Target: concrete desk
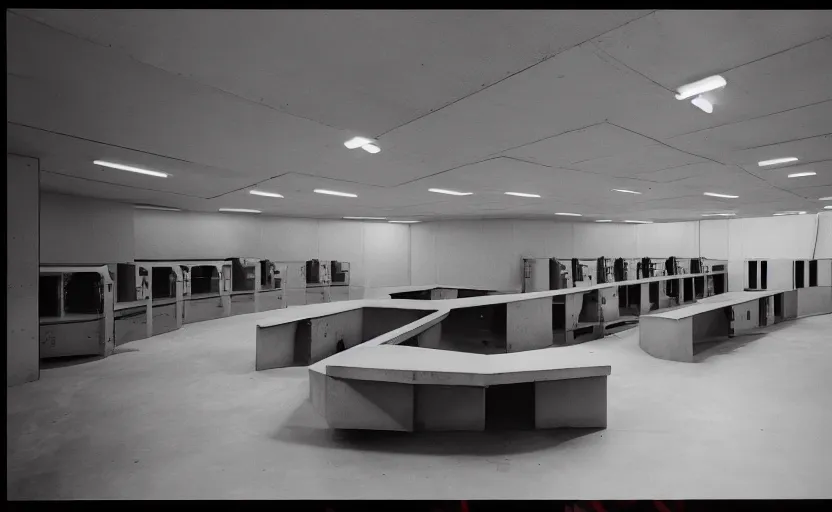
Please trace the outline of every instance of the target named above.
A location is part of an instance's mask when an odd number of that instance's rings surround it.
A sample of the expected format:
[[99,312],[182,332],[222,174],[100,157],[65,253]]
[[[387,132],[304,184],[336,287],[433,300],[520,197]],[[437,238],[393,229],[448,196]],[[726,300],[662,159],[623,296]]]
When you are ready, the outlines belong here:
[[359,347],[335,355],[309,367],[310,396],[313,406],[332,428],[409,431],[429,431],[580,427],[605,429],[607,422],[606,378],[612,369],[599,358],[578,350],[570,354],[566,348],[511,354],[487,355],[441,351],[382,343]]
[[649,354],[657,358],[682,362],[693,362],[694,344],[724,339],[758,327],[774,324],[796,317],[796,297],[794,293],[787,291],[770,290],[754,292],[731,292],[705,299],[693,305],[685,306],[662,312],[643,315],[640,319],[640,347]]

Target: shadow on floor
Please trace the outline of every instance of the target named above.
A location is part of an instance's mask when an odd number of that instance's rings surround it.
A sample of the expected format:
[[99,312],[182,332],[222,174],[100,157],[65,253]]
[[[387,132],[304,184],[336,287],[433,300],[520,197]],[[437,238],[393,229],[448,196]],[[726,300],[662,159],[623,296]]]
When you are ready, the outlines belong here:
[[[45,370],[73,366],[100,360],[105,358],[99,355],[85,355],[83,356],[73,356],[63,357],[45,358],[40,360],[40,369]],[[141,349],[124,347],[116,347],[110,357],[121,354],[140,351]]]
[[767,333],[758,332],[754,332],[733,337],[722,340],[694,344],[694,362],[702,362],[712,357],[717,356],[730,355],[749,344],[765,337]]
[[290,417],[288,421],[273,434],[272,438],[283,442],[331,448],[419,455],[465,455],[482,456],[514,454],[548,450],[578,438],[605,431],[598,428],[532,430],[469,432],[401,432],[358,430],[331,430],[312,408],[310,401],[304,401]]

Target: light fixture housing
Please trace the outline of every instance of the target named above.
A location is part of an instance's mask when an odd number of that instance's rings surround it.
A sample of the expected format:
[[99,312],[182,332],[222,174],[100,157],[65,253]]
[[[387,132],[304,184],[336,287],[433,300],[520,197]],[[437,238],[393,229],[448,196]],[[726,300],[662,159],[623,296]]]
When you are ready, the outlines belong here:
[[535,198],[540,198],[541,196],[537,194],[518,192],[506,192],[503,194],[508,195],[520,197]]
[[451,190],[435,188],[429,188],[428,190],[431,192],[449,195],[459,196],[463,196],[472,195],[472,192],[462,192]]
[[600,219],[602,220],[597,220],[594,222],[599,223],[608,223],[612,222],[612,220],[606,219]]
[[252,209],[232,208],[219,208],[218,212],[219,210],[220,212],[241,213],[251,213],[258,214],[263,213],[259,210]]
[[381,151],[380,147],[374,144],[370,143],[371,144],[366,144],[360,147],[369,153],[374,154],[378,153]]
[[611,189],[611,191],[619,192],[624,193],[634,194],[638,195],[642,194],[641,192],[624,189]]
[[330,190],[324,189],[314,189],[313,192],[320,194],[354,198],[358,197],[356,194],[344,192]]
[[344,216],[343,219],[350,220],[386,220],[386,217],[376,217],[356,216]]
[[794,162],[800,160],[796,157],[783,157],[785,158],[780,158],[768,160],[760,161],[758,162],[758,166],[761,167],[771,166],[781,164]]
[[702,194],[704,195],[713,197],[724,198],[730,198],[732,199],[740,197],[736,195],[724,194],[710,192],[706,192]]
[[647,224],[649,224],[653,223],[652,221],[632,220],[624,220],[625,223]]
[[798,215],[802,215],[808,213],[805,211],[785,211],[783,212],[778,212],[773,214],[773,216],[779,216]]
[[707,99],[700,95],[695,98],[690,102],[701,110],[709,114],[713,112],[713,104]]
[[387,222],[392,223],[410,224],[419,223],[422,221],[416,220],[390,220]]
[[97,165],[130,172],[142,174],[157,177],[167,178],[170,174],[162,172],[149,170],[135,167],[101,160],[95,160],[93,163]]
[[714,75],[698,81],[688,84],[682,86],[677,89],[676,99],[683,100],[707,92],[724,87],[728,84],[722,76]]
[[822,197],[817,200],[822,201],[832,200],[832,196],[828,196],[826,197]]
[[355,137],[345,142],[344,145],[349,149],[355,149],[374,142],[372,139],[364,138],[366,137]]
[[557,212],[553,214],[555,215],[564,216],[572,216],[581,217],[582,215],[583,214],[564,212]]
[[735,213],[705,213],[707,214],[702,214],[703,217],[722,216],[734,216],[737,214]]
[[832,209],[832,205],[826,205],[828,206],[824,206],[824,209]]
[[788,178],[795,178],[800,177],[813,176],[817,174],[816,172],[810,171],[805,171],[807,172],[803,172],[793,173],[788,175]]
[[252,195],[277,198],[283,198],[284,196],[278,193],[269,192],[257,190],[251,190],[248,192]]
[[133,206],[137,209],[151,210],[168,211],[181,211],[181,209],[172,207],[159,206],[153,205],[137,204]]

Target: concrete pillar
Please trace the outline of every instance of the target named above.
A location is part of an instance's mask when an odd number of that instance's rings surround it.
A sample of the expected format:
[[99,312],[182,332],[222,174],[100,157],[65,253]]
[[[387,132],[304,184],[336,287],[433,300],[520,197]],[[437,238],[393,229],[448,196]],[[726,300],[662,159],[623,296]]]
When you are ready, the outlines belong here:
[[39,265],[39,161],[33,158],[7,154],[7,334],[6,338],[7,364],[7,387],[37,380],[39,376],[39,317],[38,313]]

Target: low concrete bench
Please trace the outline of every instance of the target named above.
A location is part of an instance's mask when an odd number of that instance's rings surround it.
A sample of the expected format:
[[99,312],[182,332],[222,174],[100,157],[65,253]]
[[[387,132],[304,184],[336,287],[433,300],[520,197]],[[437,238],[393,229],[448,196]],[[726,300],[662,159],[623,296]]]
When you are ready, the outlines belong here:
[[373,346],[362,346],[334,355],[309,367],[310,396],[314,409],[324,417],[331,428],[407,431],[483,430],[509,428],[605,428],[607,424],[607,394],[606,379],[612,368],[579,347],[569,347],[522,353],[487,355],[435,350],[416,347],[382,344]]

